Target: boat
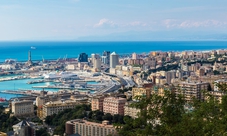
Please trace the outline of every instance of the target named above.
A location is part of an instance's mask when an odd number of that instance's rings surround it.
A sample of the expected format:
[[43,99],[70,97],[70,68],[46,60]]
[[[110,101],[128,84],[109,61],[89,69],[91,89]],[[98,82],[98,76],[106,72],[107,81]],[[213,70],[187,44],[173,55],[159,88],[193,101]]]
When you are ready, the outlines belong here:
[[10,104],[9,103],[6,99],[2,98],[0,98],[0,106],[6,107]]
[[27,84],[31,84],[42,83],[46,81],[44,80],[35,80],[33,81],[28,81]]
[[44,79],[51,79],[64,78],[62,79],[69,78],[73,78],[71,77],[75,78],[78,78],[78,75],[74,73],[70,72],[62,72],[58,73],[54,72],[51,72],[47,74],[42,75],[44,76]]
[[35,50],[36,48],[37,47],[31,46],[31,49]]

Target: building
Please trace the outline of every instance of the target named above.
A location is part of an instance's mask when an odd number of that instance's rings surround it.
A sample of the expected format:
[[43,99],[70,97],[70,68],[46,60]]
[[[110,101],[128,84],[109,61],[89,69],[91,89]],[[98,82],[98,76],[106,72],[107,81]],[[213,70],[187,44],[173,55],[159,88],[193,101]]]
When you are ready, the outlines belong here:
[[77,66],[78,65],[73,64],[69,64],[66,66],[67,70],[76,70]]
[[44,104],[50,101],[57,101],[61,99],[61,96],[59,96],[55,94],[51,95],[47,95],[47,91],[40,91],[40,96],[37,96],[36,99],[36,106],[39,107],[43,106]]
[[124,115],[124,106],[127,100],[125,98],[115,97],[106,97],[105,99],[104,97],[103,106],[103,112],[105,113],[109,113],[113,115],[116,114]]
[[43,105],[42,114],[42,118],[46,118],[46,117],[51,115],[56,114],[66,109],[72,109],[76,107],[77,105],[81,104],[80,102],[72,100],[59,100],[61,101],[47,102],[47,103]]
[[196,98],[200,100],[204,100],[203,92],[201,91],[207,91],[209,90],[209,86],[210,86],[208,82],[204,82],[200,81],[201,82],[181,82],[179,85],[179,89],[176,89],[176,94],[182,94],[185,98],[185,100],[189,101],[193,99],[194,98]]
[[137,60],[138,59],[138,55],[135,53],[132,54],[132,59]]
[[119,62],[119,57],[114,51],[112,54],[111,52],[110,59],[110,68],[115,68],[117,64],[118,66]]
[[107,56],[101,56],[101,60],[103,64],[107,64],[108,62]]
[[100,55],[98,54],[91,54],[91,61],[94,65],[95,61],[95,59],[100,59]]
[[33,116],[34,114],[34,108],[33,101],[27,100],[23,100],[25,101],[13,101],[12,104],[12,112],[14,116]]
[[110,63],[110,51],[104,51],[102,56],[106,58],[105,62],[104,59],[102,62],[105,64],[109,65]]
[[88,62],[88,55],[85,53],[81,53],[78,58],[78,61],[81,62]]
[[103,111],[103,103],[105,96],[96,96],[92,98],[91,103],[91,107],[92,111],[94,111],[98,110]]
[[176,71],[167,71],[169,72],[165,72],[166,82],[169,84],[171,84],[171,80],[175,78],[176,78]]
[[133,101],[137,101],[139,99],[136,97],[144,96],[149,97],[151,93],[151,89],[150,88],[140,87],[135,87],[133,88],[132,89],[132,99]]
[[216,92],[221,91],[225,91],[221,89],[216,85],[219,84],[226,84],[227,86],[227,79],[222,79],[214,81],[214,91]]
[[67,121],[65,125],[65,130],[66,135],[79,134],[77,135],[84,136],[104,136],[111,135],[116,136],[117,134],[117,132],[114,126],[109,124],[109,121],[104,121],[100,124],[101,123],[90,122],[86,120],[76,119],[75,120]]
[[95,71],[101,71],[101,61],[100,57],[96,57],[98,58],[94,58],[93,69],[94,67]]
[[205,75],[205,69],[204,68],[200,68],[200,69],[196,71],[196,75],[200,77]]
[[42,118],[43,114],[42,116],[43,112],[42,113],[43,109],[42,111],[43,108],[43,105],[48,102],[52,101],[56,101],[61,100],[61,96],[55,95],[57,94],[51,95],[47,95],[47,92],[45,91],[41,91],[40,94],[40,96],[36,97],[37,114],[38,117],[41,118]]
[[138,114],[140,111],[141,110],[131,106],[131,104],[134,102],[126,102],[124,108],[124,116],[129,116],[133,118],[138,118]]
[[14,136],[36,136],[34,127],[34,126],[35,125],[30,122],[24,120],[15,125],[13,125]]

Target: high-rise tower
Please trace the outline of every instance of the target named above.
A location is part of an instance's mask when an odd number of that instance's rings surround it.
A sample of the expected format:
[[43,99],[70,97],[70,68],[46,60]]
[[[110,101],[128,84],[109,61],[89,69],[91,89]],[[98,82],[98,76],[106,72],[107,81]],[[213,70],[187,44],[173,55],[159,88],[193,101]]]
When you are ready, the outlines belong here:
[[119,64],[119,55],[118,55],[114,52],[110,54],[110,68],[114,68],[117,67],[115,66]]

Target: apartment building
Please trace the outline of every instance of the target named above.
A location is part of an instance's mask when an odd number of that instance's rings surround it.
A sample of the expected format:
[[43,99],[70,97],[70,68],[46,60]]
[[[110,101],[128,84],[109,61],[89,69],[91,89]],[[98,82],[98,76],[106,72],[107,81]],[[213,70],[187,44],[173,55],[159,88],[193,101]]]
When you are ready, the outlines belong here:
[[151,88],[149,87],[150,88],[144,87],[139,87],[135,88],[132,88],[132,100],[135,101],[139,98],[136,97],[140,96],[143,96],[150,97],[151,92]]
[[34,108],[33,101],[27,100],[23,100],[25,101],[14,101],[10,104],[12,104],[12,112],[14,116],[25,116],[30,115],[28,116],[32,115],[30,116],[34,115]]
[[[216,92],[220,91],[224,91],[226,90],[221,90],[223,89],[222,88],[220,88],[216,85],[218,84],[222,85],[223,84],[227,85],[227,79],[222,79],[214,81],[214,91]],[[223,88],[224,89],[225,89],[227,88]]]
[[46,118],[46,117],[51,115],[56,114],[66,109],[72,109],[76,107],[77,105],[81,104],[80,102],[71,100],[59,100],[61,101],[47,102],[47,103],[43,105],[42,114],[42,118]]
[[138,109],[134,107],[133,107],[130,105],[134,102],[126,102],[124,108],[124,116],[129,116],[133,118],[137,118],[138,116],[139,111],[140,113],[140,109]]
[[92,111],[94,111],[98,110],[103,111],[103,103],[105,96],[96,96],[92,98],[91,103],[91,107]]
[[105,113],[109,113],[113,115],[116,114],[124,115],[124,106],[127,100],[125,99],[127,98],[113,97],[106,97],[105,99],[104,97],[103,108],[103,112]]
[[201,81],[197,82],[182,82],[179,84],[179,88],[176,89],[176,94],[183,94],[186,100],[189,101],[193,99],[194,98],[201,99],[199,100],[204,100],[203,91],[208,91],[209,85],[209,83],[208,82],[204,82]]
[[111,135],[116,136],[117,134],[117,132],[113,125],[111,125],[110,126],[109,121],[104,121],[101,123],[90,122],[86,120],[76,119],[75,120],[67,121],[65,125],[66,129],[65,130],[66,135],[79,134],[77,135],[84,136],[104,136]]

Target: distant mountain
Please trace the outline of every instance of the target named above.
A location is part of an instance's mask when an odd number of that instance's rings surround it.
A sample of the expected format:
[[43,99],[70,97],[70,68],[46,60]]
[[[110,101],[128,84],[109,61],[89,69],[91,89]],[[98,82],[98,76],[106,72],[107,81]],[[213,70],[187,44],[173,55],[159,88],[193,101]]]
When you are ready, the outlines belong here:
[[227,40],[227,33],[220,33],[200,31],[191,31],[173,30],[171,31],[139,31],[141,32],[132,31],[120,33],[114,33],[106,35],[92,36],[79,37],[77,40],[82,41],[164,41],[176,41],[183,40],[181,41],[194,40]]

